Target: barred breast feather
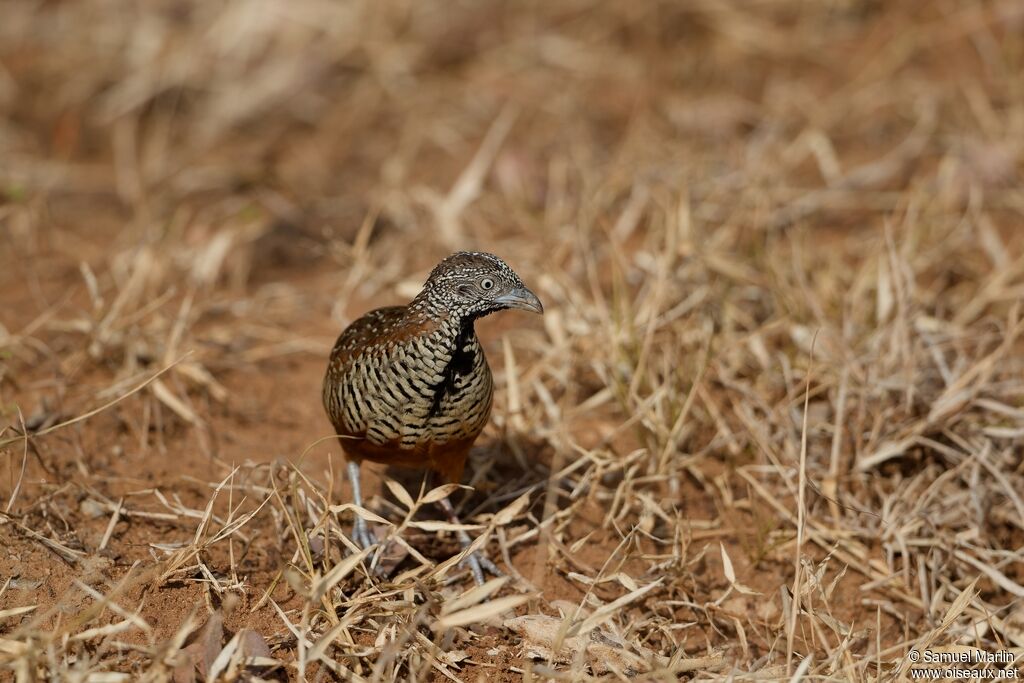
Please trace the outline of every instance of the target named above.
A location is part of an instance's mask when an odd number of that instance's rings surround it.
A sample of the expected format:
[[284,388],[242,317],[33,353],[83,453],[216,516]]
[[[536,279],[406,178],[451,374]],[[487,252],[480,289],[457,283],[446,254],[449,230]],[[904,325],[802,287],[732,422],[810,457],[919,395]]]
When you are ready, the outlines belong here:
[[470,446],[487,423],[491,407],[494,382],[471,321],[459,324],[446,317],[435,320],[407,307],[390,307],[373,310],[353,323],[337,338],[323,386],[323,404],[348,456],[400,465],[431,468],[457,480]]

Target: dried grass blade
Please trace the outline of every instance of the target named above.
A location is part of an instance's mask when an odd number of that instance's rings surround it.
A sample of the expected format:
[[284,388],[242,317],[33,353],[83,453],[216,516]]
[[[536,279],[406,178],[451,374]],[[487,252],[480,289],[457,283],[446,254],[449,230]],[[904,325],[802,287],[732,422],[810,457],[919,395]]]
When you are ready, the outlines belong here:
[[658,580],[633,591],[597,609],[589,617],[570,629],[567,633],[567,638],[585,634],[598,627],[614,614],[620,610],[654,589],[661,586],[662,580]]
[[358,553],[347,557],[336,565],[314,585],[311,591],[311,601],[317,603],[339,582],[351,573],[365,558],[374,548],[372,547],[364,549]]
[[487,620],[497,617],[507,611],[524,604],[536,596],[530,595],[514,595],[500,598],[442,616],[433,626],[434,631],[442,631],[454,627]]

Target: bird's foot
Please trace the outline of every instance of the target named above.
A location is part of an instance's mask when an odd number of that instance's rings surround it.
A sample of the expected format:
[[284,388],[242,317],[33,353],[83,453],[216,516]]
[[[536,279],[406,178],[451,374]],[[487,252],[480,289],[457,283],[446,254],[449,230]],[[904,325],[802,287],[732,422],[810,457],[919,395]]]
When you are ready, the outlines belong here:
[[366,520],[358,516],[356,516],[353,526],[352,539],[360,548],[367,549],[379,542],[376,536],[367,523]]
[[[469,554],[460,562],[460,566],[468,566],[477,585],[483,585],[485,581],[485,571],[496,577],[504,576],[501,570],[488,558],[478,551]],[[437,502],[445,513],[450,523],[457,525],[462,525],[449,499],[446,497]],[[472,544],[472,540],[464,529],[460,529],[457,534],[463,550]]]
[[379,579],[384,579],[392,575],[395,570],[405,559],[409,553],[405,546],[393,539],[382,542],[366,521],[358,517],[354,523],[351,539],[363,550],[376,546],[376,550],[367,556],[366,560],[368,570]]
[[466,556],[467,557],[460,562],[460,566],[468,566],[476,584],[482,586],[485,582],[485,572],[495,577],[499,577],[504,575],[502,571],[485,555],[479,551],[475,551]]

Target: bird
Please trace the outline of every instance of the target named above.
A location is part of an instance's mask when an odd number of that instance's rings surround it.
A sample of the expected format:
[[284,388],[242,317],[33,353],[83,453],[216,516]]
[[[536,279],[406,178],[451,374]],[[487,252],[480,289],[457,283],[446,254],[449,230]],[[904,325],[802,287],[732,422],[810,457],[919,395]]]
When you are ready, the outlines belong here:
[[[362,508],[360,465],[365,461],[424,470],[448,483],[460,483],[471,447],[489,420],[493,396],[493,378],[474,326],[478,319],[501,310],[514,309],[543,314],[541,301],[503,260],[491,253],[460,251],[446,257],[433,268],[420,292],[407,305],[376,308],[354,321],[340,334],[331,352],[322,387],[323,406],[343,449],[354,504]],[[484,568],[495,575],[501,574],[493,563],[473,552],[465,558],[476,584],[484,584]],[[352,539],[365,549],[377,542],[364,518],[355,516]],[[447,496],[439,502],[450,523],[460,523]],[[458,533],[463,548],[472,542],[464,529]]]

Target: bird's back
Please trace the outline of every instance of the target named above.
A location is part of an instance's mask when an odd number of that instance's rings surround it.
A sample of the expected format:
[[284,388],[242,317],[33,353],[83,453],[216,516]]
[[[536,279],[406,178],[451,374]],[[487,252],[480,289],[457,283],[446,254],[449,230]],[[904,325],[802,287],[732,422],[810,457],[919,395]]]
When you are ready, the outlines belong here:
[[355,321],[340,335],[334,347],[323,386],[323,400],[327,414],[341,438],[343,447],[350,457],[407,466],[431,468],[457,480],[470,447],[485,425],[490,412],[493,387],[491,374],[471,322],[457,327],[446,318],[431,319],[405,306],[376,309]]

